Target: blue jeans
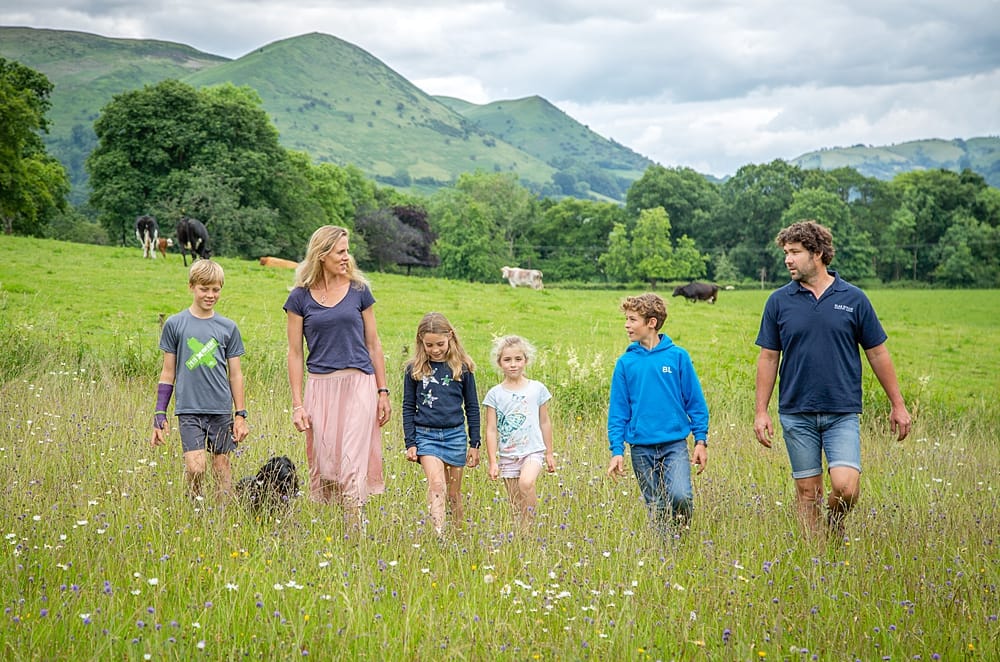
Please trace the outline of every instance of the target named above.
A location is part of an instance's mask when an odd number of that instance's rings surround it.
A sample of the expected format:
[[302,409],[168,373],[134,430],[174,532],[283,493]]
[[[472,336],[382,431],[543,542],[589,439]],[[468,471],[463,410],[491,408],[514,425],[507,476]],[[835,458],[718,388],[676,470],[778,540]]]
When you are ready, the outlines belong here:
[[667,533],[672,523],[683,523],[690,520],[693,512],[693,498],[690,474],[690,462],[686,439],[652,445],[630,445],[632,465],[644,500],[654,521],[654,525],[660,533]]

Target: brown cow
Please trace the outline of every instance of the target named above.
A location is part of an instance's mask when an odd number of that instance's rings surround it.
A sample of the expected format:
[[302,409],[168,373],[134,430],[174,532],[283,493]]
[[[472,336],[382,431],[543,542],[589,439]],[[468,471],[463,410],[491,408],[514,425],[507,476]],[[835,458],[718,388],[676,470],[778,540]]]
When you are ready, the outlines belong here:
[[269,267],[293,269],[297,268],[298,263],[290,260],[274,257],[264,256],[259,258],[259,263],[263,266]]
[[171,238],[164,238],[160,237],[157,241],[157,249],[165,259],[167,256],[167,249],[173,246],[173,242]]

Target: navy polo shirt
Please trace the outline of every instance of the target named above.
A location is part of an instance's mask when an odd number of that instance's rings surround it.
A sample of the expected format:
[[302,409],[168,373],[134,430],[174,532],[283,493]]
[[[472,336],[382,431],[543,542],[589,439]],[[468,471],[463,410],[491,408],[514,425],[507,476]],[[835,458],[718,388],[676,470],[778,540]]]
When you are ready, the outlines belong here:
[[795,280],[773,292],[766,302],[756,343],[759,347],[780,352],[779,375],[779,412],[783,414],[816,413],[860,413],[862,408],[861,358],[859,348],[867,350],[884,343],[887,337],[867,296],[858,288],[841,279],[837,273],[831,271],[834,281],[818,300],[810,291]]

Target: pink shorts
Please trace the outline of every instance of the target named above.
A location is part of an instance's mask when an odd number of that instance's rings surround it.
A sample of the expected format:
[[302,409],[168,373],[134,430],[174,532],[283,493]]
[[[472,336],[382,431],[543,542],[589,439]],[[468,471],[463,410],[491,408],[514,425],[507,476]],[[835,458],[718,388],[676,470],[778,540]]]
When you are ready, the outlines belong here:
[[498,462],[501,478],[518,478],[526,462],[535,462],[539,467],[544,468],[545,464],[545,453],[543,450],[520,457],[507,457],[501,456]]

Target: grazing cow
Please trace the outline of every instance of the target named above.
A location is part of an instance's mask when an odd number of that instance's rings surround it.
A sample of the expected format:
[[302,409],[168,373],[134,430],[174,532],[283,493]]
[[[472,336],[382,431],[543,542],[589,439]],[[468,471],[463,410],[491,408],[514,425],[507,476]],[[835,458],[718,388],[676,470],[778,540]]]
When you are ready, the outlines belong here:
[[206,259],[211,258],[211,252],[208,248],[208,233],[203,223],[197,219],[185,217],[181,219],[176,228],[176,233],[184,265],[187,266],[185,253],[190,252],[194,261],[199,258]]
[[298,263],[290,260],[275,257],[266,256],[260,257],[259,261],[262,266],[280,268],[294,269],[298,267]]
[[143,257],[148,258],[155,259],[155,254],[158,243],[158,225],[155,217],[148,215],[141,215],[136,218],[135,227],[136,236],[143,249]]
[[166,260],[167,254],[167,249],[173,246],[173,240],[170,238],[162,238],[162,237],[158,239],[157,245],[157,249]]
[[701,300],[714,304],[717,300],[719,288],[717,285],[697,282],[692,282],[687,285],[675,287],[673,294],[674,297],[681,296],[685,297],[688,301],[693,303]]
[[540,270],[519,268],[504,266],[502,269],[502,277],[507,280],[512,287],[517,287],[522,285],[531,287],[536,290],[543,288],[542,277],[542,273]]

